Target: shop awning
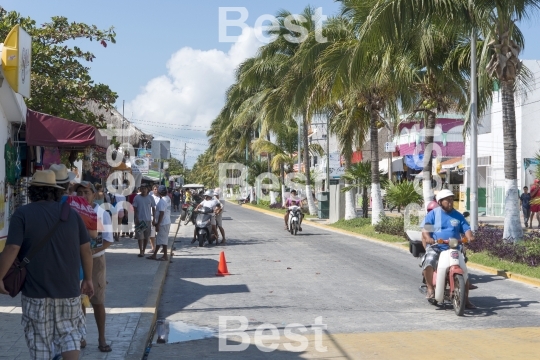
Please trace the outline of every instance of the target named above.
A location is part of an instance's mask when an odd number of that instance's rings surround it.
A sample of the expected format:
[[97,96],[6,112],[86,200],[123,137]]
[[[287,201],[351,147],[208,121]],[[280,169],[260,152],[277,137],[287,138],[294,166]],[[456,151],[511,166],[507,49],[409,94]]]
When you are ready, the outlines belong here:
[[109,143],[108,139],[102,136],[98,130],[92,126],[34,111],[28,109],[26,117],[26,141],[29,146],[40,146],[82,148],[87,146],[96,145],[104,148],[108,147]]
[[460,157],[456,158],[455,158],[447,160],[441,163],[441,168],[442,170],[453,169],[456,167],[459,167],[457,166],[462,165],[462,158]]
[[412,170],[417,170],[415,171],[423,170],[423,162],[424,154],[421,154],[417,155],[405,155],[404,158],[405,165]]

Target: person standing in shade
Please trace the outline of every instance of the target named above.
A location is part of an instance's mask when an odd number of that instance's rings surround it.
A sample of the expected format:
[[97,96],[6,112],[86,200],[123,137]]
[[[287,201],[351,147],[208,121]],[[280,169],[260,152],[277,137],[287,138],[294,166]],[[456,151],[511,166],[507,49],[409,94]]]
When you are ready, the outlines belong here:
[[133,201],[135,226],[139,226],[143,220],[146,224],[146,229],[136,232],[140,251],[139,257],[143,257],[150,237],[152,225],[152,218],[155,217],[155,212],[156,204],[154,198],[148,194],[148,188],[144,183],[141,187],[141,194],[136,196]]
[[[92,279],[94,286],[94,296],[90,298],[90,302],[93,308],[98,331],[98,349],[102,352],[111,352],[112,350],[106,341],[105,334],[106,314],[104,302],[107,282],[106,279],[106,264],[105,253],[107,248],[114,242],[111,216],[99,204],[94,201],[96,190],[93,184],[87,181],[83,181],[75,187],[77,195],[83,197],[90,204],[92,204],[97,215],[97,229],[98,233],[97,238],[93,239],[91,243],[93,258],[93,264]],[[84,306],[82,310],[86,313]]]
[[175,212],[179,211],[181,199],[181,194],[178,189],[179,188],[176,188],[173,193],[173,198],[174,212]]
[[[162,184],[158,189],[158,193],[160,196],[160,200],[156,206],[157,216],[154,217],[153,225],[156,229],[156,247],[154,253],[146,259],[161,261],[168,261],[167,247],[168,243],[168,239],[171,223],[171,201],[167,193],[167,188]],[[163,249],[163,256],[157,259],[157,255],[160,245]]]
[[[81,306],[81,293],[91,297],[94,293],[92,278],[92,256],[89,237],[83,220],[74,210],[59,202],[64,188],[56,184],[55,174],[52,170],[38,171],[34,175],[28,189],[30,203],[17,209],[11,217],[6,245],[0,256],[0,294],[7,294],[3,280],[11,265],[17,257],[22,261],[32,247],[41,242],[53,228],[57,227],[43,248],[35,254],[26,267],[27,273],[22,290],[22,325],[24,329],[27,345],[32,359],[52,359],[61,354],[63,360],[78,360],[80,352],[81,340],[86,334],[85,318]],[[79,277],[81,262],[84,272],[84,277],[81,284]]]
[[[530,207],[531,195],[528,191],[528,187],[526,185],[523,189],[523,193],[520,196],[520,201],[521,207],[523,214],[525,226],[526,229],[528,226],[528,222],[530,215],[531,211]],[[532,225],[532,218],[531,220],[531,227]]]

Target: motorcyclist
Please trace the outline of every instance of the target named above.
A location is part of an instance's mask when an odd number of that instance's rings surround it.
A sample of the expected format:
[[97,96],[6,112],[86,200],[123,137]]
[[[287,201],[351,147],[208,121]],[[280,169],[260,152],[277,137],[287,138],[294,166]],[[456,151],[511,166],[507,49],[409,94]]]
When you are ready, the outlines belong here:
[[[289,216],[290,212],[289,207],[293,206],[297,206],[301,208],[301,199],[297,197],[297,191],[293,189],[290,193],[290,197],[286,200],[285,207],[287,209],[286,213],[284,217],[285,225],[285,231],[289,231],[288,225],[289,221]],[[301,225],[304,216],[300,208],[300,217],[299,222],[300,220],[299,226],[300,224],[298,231],[302,231]]]
[[[422,266],[427,288],[428,289],[426,297],[430,299],[434,298],[433,275],[434,271],[437,267],[439,257],[441,252],[449,248],[447,244],[437,244],[437,240],[447,240],[451,238],[460,239],[463,232],[468,240],[473,242],[474,238],[469,225],[462,214],[453,208],[454,198],[453,192],[444,188],[437,194],[436,199],[439,207],[435,208],[426,215],[422,232],[422,240],[426,247],[426,254]],[[466,308],[471,309],[477,308],[468,300],[469,281],[467,281],[467,301]]]
[[[198,205],[194,211],[194,213],[204,207],[209,208],[215,211],[216,209],[221,207],[221,203],[213,198],[214,194],[213,190],[207,190],[204,194],[204,200]],[[212,216],[211,221],[212,230],[210,235],[212,241],[216,239],[215,232],[216,234],[216,227],[215,212]],[[193,238],[191,243],[193,244],[196,241],[197,229],[195,226]]]

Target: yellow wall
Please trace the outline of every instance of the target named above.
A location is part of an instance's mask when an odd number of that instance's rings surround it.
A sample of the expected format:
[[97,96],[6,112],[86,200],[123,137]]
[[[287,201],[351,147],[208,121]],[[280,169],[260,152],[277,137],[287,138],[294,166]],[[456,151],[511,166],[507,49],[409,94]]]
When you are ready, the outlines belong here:
[[6,239],[5,241],[5,239],[1,239],[0,242],[0,252],[2,252],[4,248],[5,244]]

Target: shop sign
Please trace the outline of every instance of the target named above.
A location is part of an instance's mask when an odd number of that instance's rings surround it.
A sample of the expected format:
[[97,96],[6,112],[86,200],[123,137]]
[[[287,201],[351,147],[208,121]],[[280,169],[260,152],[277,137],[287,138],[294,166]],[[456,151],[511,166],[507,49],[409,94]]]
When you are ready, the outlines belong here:
[[134,157],[130,159],[131,161],[131,165],[132,173],[134,174],[139,173],[144,175],[148,174],[150,166],[149,163],[150,159],[146,157]]

